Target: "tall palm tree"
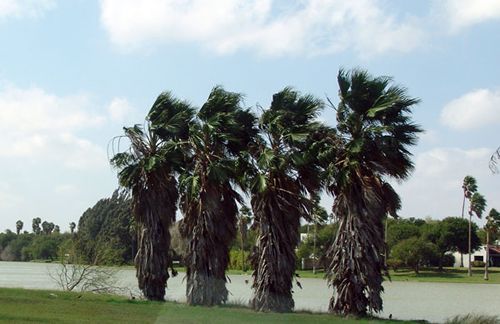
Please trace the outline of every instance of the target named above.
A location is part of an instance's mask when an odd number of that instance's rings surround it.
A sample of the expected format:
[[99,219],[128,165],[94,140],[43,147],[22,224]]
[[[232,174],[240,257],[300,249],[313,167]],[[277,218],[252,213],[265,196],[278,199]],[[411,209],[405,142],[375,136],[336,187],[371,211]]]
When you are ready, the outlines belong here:
[[500,214],[497,210],[492,208],[486,218],[487,221],[484,228],[486,233],[486,250],[485,267],[484,280],[489,280],[489,253],[490,235],[498,232],[500,228]]
[[34,234],[40,234],[41,230],[40,226],[41,222],[41,218],[37,217],[32,219],[32,229]]
[[308,218],[312,205],[307,194],[317,192],[321,185],[314,161],[315,156],[311,155],[307,145],[307,140],[321,125],[314,121],[323,106],[322,102],[308,95],[303,96],[290,88],[286,88],[274,95],[270,108],[263,113],[260,123],[260,129],[265,138],[260,140],[258,149],[255,153],[256,158],[254,174],[251,175],[251,202],[258,233],[256,250],[252,258],[252,265],[254,269],[254,295],[250,304],[255,310],[286,312],[293,310],[292,287],[296,261],[295,249],[299,241],[300,218]]
[[17,235],[19,235],[21,230],[22,230],[24,223],[20,220],[19,219],[16,223],[16,231]]
[[70,222],[69,225],[70,230],[71,234],[73,234],[76,227],[76,223],[74,222]]
[[184,217],[180,228],[182,236],[188,240],[188,246],[185,258],[187,269],[187,285],[186,289],[187,302],[192,305],[218,305],[227,301],[228,293],[225,274],[229,261],[229,248],[236,235],[236,222],[238,211],[237,203],[241,201],[241,196],[234,190],[241,177],[242,167],[246,164],[244,155],[257,132],[255,116],[248,110],[241,107],[241,94],[228,92],[220,87],[215,87],[197,115],[196,122],[191,125],[189,137],[183,149],[190,154],[190,161],[180,178],[181,194],[181,207]]
[[420,101],[408,96],[406,89],[392,84],[391,77],[372,77],[366,71],[358,70],[346,71],[340,70],[338,78],[340,102],[336,108],[338,135],[342,143],[330,165],[331,182],[328,187],[334,198],[333,210],[339,222],[339,228],[335,240],[328,253],[331,261],[326,274],[330,285],[334,286],[334,295],[330,301],[329,310],[336,313],[361,315],[366,314],[368,308],[376,312],[382,311],[382,273],[385,269],[384,260],[384,230],[383,221],[387,212],[396,217],[396,212],[400,207],[400,198],[387,181],[389,177],[399,181],[407,178],[413,168],[409,146],[416,145],[417,135],[423,130],[411,121],[411,108]]
[[499,147],[490,158],[490,162],[489,166],[492,172],[494,173],[498,173],[498,163],[500,160],[500,147]]
[[[463,181],[462,187],[463,191],[463,195],[462,214],[462,218],[464,218],[465,208],[465,204],[466,200],[470,200],[472,196],[477,190],[477,184],[476,179],[471,176],[466,176]],[[461,265],[459,266],[463,267],[463,254],[461,254]]]
[[126,151],[115,154],[111,160],[111,164],[119,170],[118,176],[120,185],[129,190],[132,196],[132,209],[136,224],[138,250],[135,258],[136,274],[139,286],[147,299],[152,300],[164,300],[166,282],[169,277],[167,269],[171,262],[169,255],[170,238],[169,227],[175,220],[178,196],[177,182],[175,178],[175,173],[182,161],[182,156],[176,148],[175,141],[183,138],[184,132],[192,114],[192,110],[189,105],[174,98],[168,93],[162,93],[157,99],[152,107],[143,127],[137,125],[130,127],[124,128],[125,135],[115,138],[114,142],[118,142],[123,138],[128,139],[130,146]]
[[486,207],[486,201],[483,195],[477,192],[475,192],[470,199],[469,213],[468,248],[468,276],[472,276],[471,252],[472,248],[472,241],[471,237],[472,227],[472,216],[473,214],[479,218],[481,218],[484,211]]

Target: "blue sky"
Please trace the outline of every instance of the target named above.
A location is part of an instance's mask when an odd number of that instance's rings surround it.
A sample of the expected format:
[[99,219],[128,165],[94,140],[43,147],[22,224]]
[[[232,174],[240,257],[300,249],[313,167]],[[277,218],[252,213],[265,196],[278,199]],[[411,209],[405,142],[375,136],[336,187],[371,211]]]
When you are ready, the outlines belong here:
[[[500,175],[492,175],[488,167],[489,157],[500,144],[498,133],[500,122],[500,0],[430,0],[426,1],[366,0],[349,1],[331,0],[145,0],[141,1],[127,0],[0,0],[0,230],[15,227],[16,220],[23,219],[26,229],[31,229],[31,218],[38,217],[59,224],[63,230],[99,199],[110,195],[117,186],[116,173],[107,162],[107,144],[113,136],[121,134],[121,127],[141,122],[155,98],[161,91],[168,90],[196,105],[201,105],[212,87],[219,84],[229,90],[244,93],[246,106],[268,105],[273,94],[289,84],[302,92],[337,101],[336,75],[339,68],[361,67],[376,75],[391,75],[397,83],[407,87],[410,95],[421,98],[422,102],[414,109],[415,120],[427,131],[413,150],[417,167],[411,179],[396,186],[403,199],[402,216],[442,218],[461,213],[461,181],[467,173],[477,178],[480,191],[487,197],[488,208],[500,208]],[[329,123],[334,124],[334,112],[327,109],[321,117]],[[332,198],[325,198],[323,203],[329,210]]]

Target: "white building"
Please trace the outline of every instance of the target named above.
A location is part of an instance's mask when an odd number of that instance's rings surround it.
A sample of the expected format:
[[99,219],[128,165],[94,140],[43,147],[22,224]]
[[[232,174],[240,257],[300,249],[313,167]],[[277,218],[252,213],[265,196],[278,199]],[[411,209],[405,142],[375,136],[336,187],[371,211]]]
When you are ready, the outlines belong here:
[[[489,265],[491,266],[500,267],[500,246],[496,245],[489,245]],[[479,249],[471,254],[471,261],[477,261],[486,262],[486,245],[482,245]],[[460,267],[461,260],[461,256],[459,252],[454,252],[453,255],[455,259],[454,267]],[[468,254],[463,254],[463,266],[468,268],[469,264],[468,259]]]

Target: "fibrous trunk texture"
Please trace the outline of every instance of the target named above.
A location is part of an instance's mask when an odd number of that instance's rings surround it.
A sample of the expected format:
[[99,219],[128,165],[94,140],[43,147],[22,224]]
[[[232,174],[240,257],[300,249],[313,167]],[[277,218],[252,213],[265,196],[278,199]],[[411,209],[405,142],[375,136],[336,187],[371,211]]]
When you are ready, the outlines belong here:
[[136,275],[139,287],[147,300],[164,300],[166,283],[169,277],[168,268],[171,264],[170,252],[170,236],[169,227],[175,221],[176,209],[176,204],[178,196],[176,180],[167,174],[162,173],[159,175],[151,176],[152,181],[148,190],[139,192],[133,193],[133,208],[136,220],[137,228],[137,252],[135,257]]
[[292,288],[296,262],[295,249],[299,241],[300,216],[305,216],[304,207],[297,196],[292,193],[295,189],[291,183],[287,191],[276,188],[272,188],[263,193],[254,195],[252,199],[252,206],[255,217],[255,221],[258,225],[258,241],[251,260],[254,271],[254,280],[253,285],[254,295],[251,301],[251,307],[258,311],[291,312],[294,307],[294,301],[292,295]]
[[139,287],[142,291],[145,297],[149,300],[164,300],[166,283],[169,277],[168,271],[169,259],[168,253],[169,249],[170,235],[168,229],[165,229],[160,219],[150,212],[146,216],[143,223],[138,224],[138,250],[135,259],[136,271]]
[[188,246],[185,260],[187,267],[187,281],[186,294],[188,305],[203,305],[207,306],[218,305],[226,302],[228,298],[228,291],[226,287],[226,277],[225,272],[229,263],[229,248],[236,235],[237,206],[234,197],[235,193],[228,184],[221,195],[215,188],[209,188],[200,194],[200,198],[195,205],[190,207],[183,222],[182,231],[183,236],[188,239]]
[[334,292],[329,305],[329,311],[344,315],[365,315],[368,309],[375,312],[382,311],[382,303],[381,294],[383,290],[382,283],[383,279],[382,274],[385,269],[383,257],[385,246],[384,240],[383,219],[386,211],[379,191],[375,183],[369,179],[364,179],[363,184],[354,183],[344,192],[336,197],[334,211],[339,220],[339,227],[335,241],[328,251],[331,262],[328,267],[327,274],[329,285],[333,286]]

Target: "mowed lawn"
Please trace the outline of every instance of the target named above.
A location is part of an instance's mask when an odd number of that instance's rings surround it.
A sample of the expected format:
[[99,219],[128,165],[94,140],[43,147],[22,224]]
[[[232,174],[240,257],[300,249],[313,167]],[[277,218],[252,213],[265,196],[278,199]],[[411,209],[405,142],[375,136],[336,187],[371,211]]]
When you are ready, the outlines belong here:
[[[472,278],[468,276],[467,268],[444,268],[442,272],[435,269],[421,269],[417,275],[412,269],[400,269],[397,271],[390,270],[389,274],[392,281],[403,281],[426,282],[438,282],[461,283],[499,284],[500,284],[500,268],[494,267],[489,269],[489,280],[483,280],[484,272],[484,268],[473,268],[473,273]],[[325,273],[321,270],[314,274],[310,271],[296,271],[300,276],[306,278],[324,278]]]
[[287,314],[267,313],[256,313],[249,309],[234,306],[212,307],[191,307],[184,304],[167,302],[166,303],[130,300],[124,297],[71,292],[15,289],[1,288],[0,293],[0,323],[116,323],[120,324],[129,323],[298,323],[302,324],[308,323],[422,323],[420,322],[408,322],[373,319],[345,319],[326,314],[292,313]]

